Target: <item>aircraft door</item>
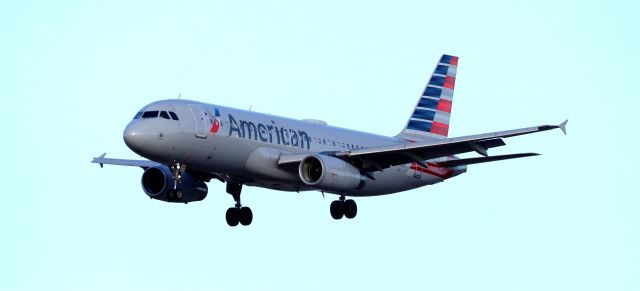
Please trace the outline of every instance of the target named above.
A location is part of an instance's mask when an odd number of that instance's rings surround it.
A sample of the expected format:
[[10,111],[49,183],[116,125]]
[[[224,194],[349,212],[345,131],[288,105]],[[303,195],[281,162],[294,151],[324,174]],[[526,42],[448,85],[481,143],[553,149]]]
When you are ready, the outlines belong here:
[[201,106],[194,104],[189,104],[188,106],[192,113],[194,117],[195,123],[195,133],[196,137],[202,138],[206,138],[207,136],[207,129],[208,115],[203,109]]

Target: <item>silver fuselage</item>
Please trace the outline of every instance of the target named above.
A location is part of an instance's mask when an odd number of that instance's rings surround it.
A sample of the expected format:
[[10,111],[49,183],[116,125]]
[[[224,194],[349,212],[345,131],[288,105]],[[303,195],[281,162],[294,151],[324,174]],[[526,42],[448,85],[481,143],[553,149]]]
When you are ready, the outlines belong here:
[[[301,181],[297,170],[283,168],[278,165],[279,155],[294,154],[312,154],[326,152],[339,152],[374,147],[402,144],[409,142],[395,138],[330,126],[317,121],[298,120],[188,100],[164,100],[152,103],[142,108],[141,112],[154,110],[175,112],[179,120],[160,118],[141,118],[132,120],[127,126],[124,132],[124,140],[128,147],[140,155],[153,161],[165,164],[178,162],[187,166],[187,170],[195,170],[216,175],[226,180],[254,186],[286,191],[324,190],[310,188]],[[341,193],[350,196],[368,196],[388,194],[416,188],[436,183],[465,172],[465,166],[448,169],[430,163],[430,168],[418,167],[415,163],[395,166],[371,173],[373,179],[368,179],[362,189]]]

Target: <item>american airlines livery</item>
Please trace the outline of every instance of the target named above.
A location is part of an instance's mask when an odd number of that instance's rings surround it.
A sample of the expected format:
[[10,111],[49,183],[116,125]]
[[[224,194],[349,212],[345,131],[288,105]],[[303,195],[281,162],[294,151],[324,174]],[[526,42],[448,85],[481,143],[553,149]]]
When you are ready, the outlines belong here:
[[[297,120],[217,105],[179,99],[154,102],[142,108],[124,130],[123,137],[125,143],[132,151],[149,160],[129,160],[105,158],[105,154],[93,159],[92,163],[142,167],[143,171],[141,182],[143,191],[151,198],[168,202],[185,203],[203,200],[209,191],[205,183],[215,179],[226,183],[226,191],[235,199],[235,205],[226,211],[226,220],[229,226],[250,225],[253,219],[251,208],[242,206],[240,196],[243,184],[283,191],[319,191],[338,195],[339,199],[330,204],[330,214],[334,219],[355,218],[357,211],[356,201],[345,197],[359,197],[391,194],[440,182],[466,172],[466,165],[539,155],[535,153],[524,153],[489,156],[488,149],[505,145],[504,138],[533,133],[559,128],[566,134],[566,120],[558,125],[543,125],[519,129],[449,138],[448,133],[458,61],[458,57],[443,54],[404,127],[396,136],[390,137],[330,126],[320,120]],[[459,158],[454,155],[468,152],[475,152],[481,156],[469,158]]]

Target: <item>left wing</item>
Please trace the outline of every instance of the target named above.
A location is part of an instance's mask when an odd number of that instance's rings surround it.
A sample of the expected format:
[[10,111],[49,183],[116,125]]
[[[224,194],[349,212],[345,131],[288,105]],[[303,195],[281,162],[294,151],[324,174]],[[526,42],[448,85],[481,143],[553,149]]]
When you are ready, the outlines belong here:
[[[534,133],[559,128],[566,134],[567,120],[558,125],[544,125],[518,129],[452,138],[433,140],[422,142],[406,143],[389,146],[368,148],[350,151],[336,152],[328,154],[350,161],[363,170],[368,171],[379,171],[388,167],[415,162],[426,167],[425,161],[437,158],[474,151],[485,157],[484,159],[468,160],[468,164],[531,156],[536,154],[519,154],[498,158],[488,157],[487,149],[504,145],[503,138]],[[296,154],[296,155],[282,155],[278,161],[279,166],[289,166],[301,162],[305,155]],[[457,163],[449,162],[449,165],[462,164],[462,160]]]
[[155,162],[147,160],[133,160],[119,159],[105,158],[106,152],[98,157],[93,158],[92,163],[98,163],[102,168],[104,164],[114,165],[129,166],[136,166],[145,169],[156,166],[161,166],[162,164]]

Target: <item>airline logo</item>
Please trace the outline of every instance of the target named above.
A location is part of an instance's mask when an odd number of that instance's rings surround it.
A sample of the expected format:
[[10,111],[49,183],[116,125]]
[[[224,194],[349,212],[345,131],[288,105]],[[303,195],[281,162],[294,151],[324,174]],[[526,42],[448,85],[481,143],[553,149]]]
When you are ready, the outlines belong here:
[[219,131],[220,125],[220,113],[217,107],[213,110],[215,111],[213,122],[213,124],[210,130],[210,132],[214,133],[215,134]]
[[422,95],[408,124],[407,129],[419,132],[424,132],[442,136],[448,137],[449,123],[452,105],[452,101],[458,62],[458,57],[447,55],[443,55]]

